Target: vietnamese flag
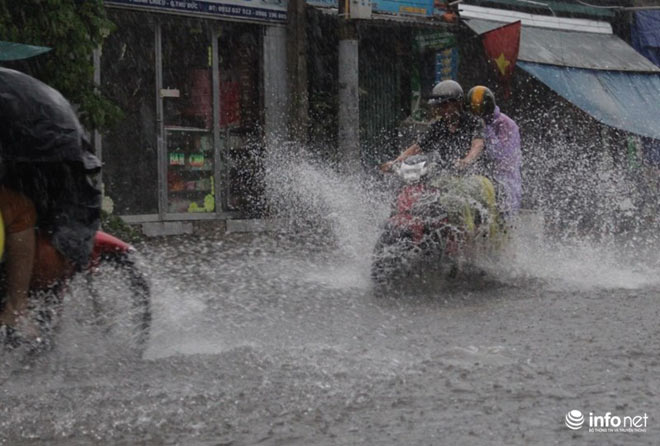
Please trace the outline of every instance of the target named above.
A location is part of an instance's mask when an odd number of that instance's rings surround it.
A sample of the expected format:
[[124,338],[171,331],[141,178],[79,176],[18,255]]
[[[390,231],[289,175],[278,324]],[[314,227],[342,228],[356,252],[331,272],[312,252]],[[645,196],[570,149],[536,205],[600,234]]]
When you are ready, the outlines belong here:
[[481,35],[486,54],[489,62],[493,64],[500,78],[504,83],[507,97],[509,93],[509,84],[518,56],[520,42],[521,26],[521,21],[517,21],[484,33]]

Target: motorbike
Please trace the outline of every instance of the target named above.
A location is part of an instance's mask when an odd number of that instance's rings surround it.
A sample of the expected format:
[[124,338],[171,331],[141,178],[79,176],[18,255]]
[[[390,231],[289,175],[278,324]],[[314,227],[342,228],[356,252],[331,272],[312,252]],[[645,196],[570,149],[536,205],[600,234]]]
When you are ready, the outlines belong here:
[[[143,349],[148,339],[152,316],[151,311],[151,294],[149,282],[140,267],[136,259],[136,250],[129,244],[113,236],[102,231],[96,231],[89,267],[84,272],[86,286],[92,306],[94,316],[93,323],[102,327],[106,334],[111,331],[116,332],[114,336],[121,336],[128,346],[132,346],[140,350]],[[108,290],[103,288],[104,281],[111,281],[113,290]],[[102,294],[106,291],[112,291],[109,296]]]
[[[30,312],[39,331],[39,338],[30,341],[32,350],[42,350],[52,345],[68,297],[75,298],[76,311],[82,323],[93,328],[104,337],[110,337],[128,351],[141,353],[148,339],[151,322],[151,301],[150,284],[136,261],[136,251],[130,244],[102,231],[97,231],[94,237],[93,248],[88,265],[81,271],[68,273],[46,288],[30,290]],[[18,347],[22,342],[21,335],[11,328],[0,326],[0,338],[8,347]]]
[[[151,318],[149,284],[136,263],[134,249],[125,242],[100,231],[102,192],[96,176],[101,170],[102,162],[95,156],[89,135],[78,119],[76,110],[60,92],[27,74],[0,66],[0,113],[3,123],[0,127],[0,184],[28,197],[34,205],[37,216],[37,226],[56,250],[74,266],[71,272],[55,272],[52,283],[36,286],[30,293],[30,304],[42,345],[51,342],[66,302],[72,300],[75,304],[66,307],[78,312],[81,322],[101,329],[101,333],[115,337],[128,348],[140,350],[147,339]],[[10,344],[20,341],[20,335],[7,327],[0,327],[0,348],[4,342]],[[4,295],[0,292],[0,306]]]
[[501,243],[504,232],[496,207],[494,184],[486,177],[478,174],[460,174],[444,167],[442,160],[432,155],[414,155],[394,164],[392,169],[398,181],[398,191],[389,217],[386,221],[373,251],[371,267],[371,277],[377,283],[387,283],[420,271],[436,270],[450,278],[455,277],[462,265],[473,264],[477,256],[494,255]]

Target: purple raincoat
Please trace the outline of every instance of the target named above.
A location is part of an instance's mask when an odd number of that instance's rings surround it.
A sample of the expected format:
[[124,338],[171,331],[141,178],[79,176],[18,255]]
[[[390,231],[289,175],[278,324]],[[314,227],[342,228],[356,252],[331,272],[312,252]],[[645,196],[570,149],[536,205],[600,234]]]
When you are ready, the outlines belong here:
[[496,106],[493,115],[485,119],[485,153],[492,165],[493,177],[497,184],[501,210],[508,214],[515,214],[519,211],[522,192],[522,183],[520,170],[522,156],[519,129],[516,123],[506,115]]

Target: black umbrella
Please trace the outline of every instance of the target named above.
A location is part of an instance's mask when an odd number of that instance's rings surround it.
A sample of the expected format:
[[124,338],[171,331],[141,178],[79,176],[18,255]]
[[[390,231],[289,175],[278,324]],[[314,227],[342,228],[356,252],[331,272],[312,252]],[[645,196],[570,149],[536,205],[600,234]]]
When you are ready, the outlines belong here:
[[38,80],[21,72],[0,67],[0,143],[0,154],[5,160],[34,162],[39,161],[63,161],[82,162],[86,169],[91,170],[100,168],[100,161],[89,152],[90,144],[72,106],[58,91]]
[[101,191],[91,182],[88,174],[99,171],[101,163],[91,152],[91,145],[70,103],[56,90],[36,79],[18,71],[0,68],[0,157],[5,170],[2,182],[24,193],[34,201],[39,217],[39,229],[50,236],[56,248],[80,267],[86,265],[91,249],[94,235],[100,224]]

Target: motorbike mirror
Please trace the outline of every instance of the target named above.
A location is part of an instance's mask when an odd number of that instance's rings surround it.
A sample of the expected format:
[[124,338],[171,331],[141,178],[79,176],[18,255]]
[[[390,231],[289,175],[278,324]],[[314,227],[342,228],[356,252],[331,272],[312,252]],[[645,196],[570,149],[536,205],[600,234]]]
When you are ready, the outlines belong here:
[[406,158],[403,162],[407,165],[416,165],[422,163],[424,163],[428,161],[428,156],[425,154],[416,154],[418,155],[413,155]]

